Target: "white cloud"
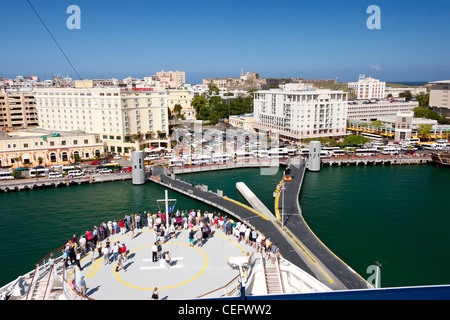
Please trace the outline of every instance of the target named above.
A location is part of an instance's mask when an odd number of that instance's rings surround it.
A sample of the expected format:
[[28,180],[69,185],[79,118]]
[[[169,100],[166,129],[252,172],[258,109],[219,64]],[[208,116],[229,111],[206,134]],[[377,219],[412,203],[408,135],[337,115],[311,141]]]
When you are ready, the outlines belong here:
[[381,67],[377,64],[371,64],[369,67],[374,70],[380,71],[381,69]]

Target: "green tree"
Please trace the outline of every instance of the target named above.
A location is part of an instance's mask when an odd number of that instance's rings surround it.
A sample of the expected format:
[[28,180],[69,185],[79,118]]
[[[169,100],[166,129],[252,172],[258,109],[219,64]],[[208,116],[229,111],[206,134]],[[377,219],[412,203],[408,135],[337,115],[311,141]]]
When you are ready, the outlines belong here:
[[429,93],[421,93],[417,95],[416,94],[415,99],[419,102],[419,106],[424,107],[428,107],[429,105]]
[[349,135],[344,139],[343,144],[343,145],[352,146],[359,146],[364,144],[370,142],[370,139],[362,136],[360,135]]
[[196,111],[197,114],[201,108],[206,106],[207,102],[206,98],[203,96],[196,96],[192,99],[191,104],[191,105]]
[[12,173],[11,173],[14,178],[15,179],[19,179],[21,176],[22,172],[18,170],[13,170]]
[[419,107],[421,106],[417,107],[416,107],[413,109],[414,113],[414,117],[419,118],[424,118],[438,120],[441,116],[436,112],[429,108],[425,107]]
[[174,111],[174,112],[179,114],[181,112],[182,108],[183,107],[179,104],[175,104],[173,111]]
[[218,95],[220,90],[219,89],[215,83],[211,82],[208,86],[208,90],[210,96],[211,95],[213,91],[216,95]]
[[377,121],[372,121],[371,124],[372,127],[385,127],[385,125],[380,121],[382,120],[375,120]]
[[399,95],[399,97],[403,97],[407,100],[411,100],[412,98],[412,94],[410,90],[408,90],[401,92]]
[[420,125],[419,126],[419,132],[418,130],[419,135],[426,137],[428,137],[432,128],[432,125],[428,124],[429,125],[422,124]]

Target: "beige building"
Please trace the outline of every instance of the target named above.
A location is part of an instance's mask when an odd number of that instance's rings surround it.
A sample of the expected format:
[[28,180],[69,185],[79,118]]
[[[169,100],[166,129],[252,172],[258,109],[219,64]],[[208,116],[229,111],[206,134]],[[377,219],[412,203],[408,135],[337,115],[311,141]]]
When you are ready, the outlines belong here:
[[229,116],[229,124],[236,128],[237,128],[245,130],[253,130],[253,126],[254,118],[253,114],[244,114],[242,115],[235,115]]
[[156,76],[159,80],[159,84],[165,88],[176,88],[184,84],[185,84],[185,72],[183,71],[166,71],[162,70],[162,71],[156,73]]
[[429,106],[433,108],[433,110],[444,116],[449,117],[450,115],[449,89],[450,85],[450,80],[440,81],[430,82],[431,86],[430,89],[430,93]]
[[39,118],[39,126],[47,130],[66,131],[78,130],[83,132],[99,134],[101,140],[106,142],[108,146],[108,151],[127,155],[131,155],[132,150],[144,149],[148,147],[171,147],[168,139],[169,123],[168,95],[166,91],[155,91],[151,88],[130,90],[117,87],[93,88],[52,88],[35,88],[36,106]]
[[20,90],[12,90],[8,91],[0,92],[0,127],[3,127],[7,129],[37,127],[38,123],[37,118],[37,114],[35,106],[35,99],[33,93],[28,90],[24,91]]
[[39,129],[35,129],[30,131],[14,131],[5,136],[0,137],[0,167],[36,166],[40,164],[44,165],[65,164],[72,162],[76,159],[94,159],[106,153],[106,145],[100,141],[99,135],[94,134],[78,133],[57,131],[57,132]]
[[185,117],[185,119],[195,119],[195,109],[191,105],[192,100],[195,94],[187,90],[168,90],[168,104],[170,112],[174,113],[173,112],[175,105],[179,104],[182,108],[181,112]]

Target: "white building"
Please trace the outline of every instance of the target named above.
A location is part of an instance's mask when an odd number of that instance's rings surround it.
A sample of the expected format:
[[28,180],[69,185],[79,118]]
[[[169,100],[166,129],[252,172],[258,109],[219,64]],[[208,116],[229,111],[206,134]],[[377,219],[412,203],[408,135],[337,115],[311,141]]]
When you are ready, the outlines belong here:
[[169,112],[167,100],[168,96],[167,91],[155,91],[151,88],[141,88],[130,90],[116,87],[94,88],[60,88],[52,87],[48,88],[34,88],[39,127],[49,130],[64,131],[79,131],[99,134],[100,139],[107,142],[108,151],[122,154],[131,155],[131,150],[139,150],[148,147],[170,147],[167,135],[169,131]]
[[301,141],[306,138],[325,137],[340,137],[346,134],[347,104],[347,93],[341,91],[313,89],[313,86],[302,84],[289,84],[283,89],[260,90],[255,92],[254,105],[254,119],[253,128],[259,131],[267,131],[274,136],[279,135],[280,138],[295,141]]
[[385,82],[382,82],[377,79],[374,79],[370,77],[366,78],[365,75],[360,75],[358,82],[348,82],[348,88],[353,90],[355,95],[356,99],[360,100],[383,99],[385,96]]
[[399,97],[400,93],[402,93],[406,91],[410,91],[413,97],[414,96],[428,92],[427,91],[427,88],[423,86],[419,87],[385,87],[385,97],[387,97],[390,95],[395,98]]
[[381,101],[372,102],[356,101],[348,102],[348,106],[347,119],[359,119],[369,121],[373,121],[381,117],[386,117],[395,116],[399,112],[413,112],[413,109],[420,104],[416,101],[395,101],[385,100]]

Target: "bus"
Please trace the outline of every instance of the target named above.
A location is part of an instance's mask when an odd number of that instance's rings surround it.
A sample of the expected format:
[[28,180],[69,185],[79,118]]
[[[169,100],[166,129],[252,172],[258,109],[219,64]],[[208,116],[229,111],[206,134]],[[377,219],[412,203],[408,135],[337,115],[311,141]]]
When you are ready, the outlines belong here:
[[268,157],[268,151],[266,150],[252,150],[251,152],[254,158],[256,158],[263,159]]
[[62,168],[62,172],[66,174],[69,172],[67,171],[74,170],[75,170],[75,166],[71,165],[67,166],[63,166]]
[[378,151],[375,149],[356,149],[355,151],[355,155],[358,156],[371,156],[377,153]]
[[209,164],[212,160],[211,156],[201,155],[197,155],[199,156],[194,156],[191,161],[193,165]]
[[363,132],[362,134],[361,132],[361,135],[372,140],[378,141],[382,141],[383,139],[384,138],[380,135],[368,133]]
[[237,161],[244,160],[248,160],[252,159],[252,154],[248,152],[236,152],[235,155]]
[[330,158],[332,156],[332,152],[328,150],[321,150],[320,153],[320,158]]
[[443,144],[439,144],[435,142],[431,142],[433,143],[420,143],[420,146],[423,147],[424,150],[433,150],[444,149],[445,146]]
[[107,163],[103,166],[105,166],[105,168],[109,170],[114,172],[115,171],[120,171],[121,169],[121,167],[119,163]]
[[406,139],[403,141],[405,144],[409,144],[412,145],[420,143],[420,138],[409,138],[411,139]]
[[397,147],[392,147],[386,146],[388,147],[385,147],[381,149],[380,150],[381,154],[386,155],[396,155],[400,152],[397,151],[399,151]]
[[169,167],[176,167],[185,166],[186,164],[186,160],[182,158],[174,158],[169,160]]
[[302,148],[300,149],[299,150],[299,154],[304,156],[308,156],[309,154],[309,148]]
[[29,172],[29,176],[32,177],[43,177],[48,176],[49,170],[50,169],[40,168],[38,169],[30,169]]
[[231,160],[231,155],[227,154],[214,154],[212,157],[212,162],[215,163],[223,163]]
[[12,176],[12,172],[10,171],[0,171],[0,180],[11,180],[15,178]]
[[295,149],[287,149],[287,152],[289,156],[293,156],[297,155],[297,150]]
[[153,164],[153,161],[156,160],[160,159],[160,156],[158,155],[149,155],[151,156],[146,156],[144,159],[144,163],[145,165],[149,165]]
[[337,156],[346,155],[347,153],[346,151],[339,148],[340,149],[333,150],[331,151],[333,155]]
[[276,149],[270,149],[268,152],[269,159],[270,158],[278,158],[285,159],[289,157],[289,155],[287,151],[287,149],[283,148],[280,148]]

